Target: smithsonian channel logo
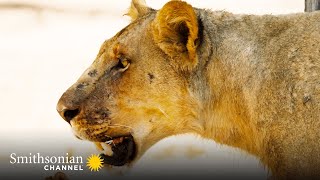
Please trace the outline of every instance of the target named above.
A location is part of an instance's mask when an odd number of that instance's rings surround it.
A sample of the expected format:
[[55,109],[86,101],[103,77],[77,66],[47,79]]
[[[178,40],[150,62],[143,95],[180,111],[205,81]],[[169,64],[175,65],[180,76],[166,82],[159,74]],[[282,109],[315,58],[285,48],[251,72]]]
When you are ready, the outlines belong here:
[[37,153],[35,154],[29,153],[29,155],[18,155],[15,153],[11,153],[10,156],[10,164],[38,164],[43,165],[43,169],[46,171],[61,171],[66,170],[79,171],[83,171],[85,165],[89,170],[94,171],[99,171],[103,166],[103,160],[101,156],[100,158],[100,155],[93,154],[86,158],[86,164],[84,164],[84,161],[82,156],[72,156],[67,153],[63,156],[44,156],[40,154],[42,153]]

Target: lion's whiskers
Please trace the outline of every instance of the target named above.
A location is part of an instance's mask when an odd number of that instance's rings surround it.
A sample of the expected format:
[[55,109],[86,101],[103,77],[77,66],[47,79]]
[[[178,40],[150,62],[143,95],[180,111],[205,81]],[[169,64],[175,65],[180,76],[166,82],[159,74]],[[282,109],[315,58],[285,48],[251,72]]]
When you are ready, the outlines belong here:
[[160,112],[168,119],[170,120],[170,118],[168,114],[163,110],[159,107],[157,107]]

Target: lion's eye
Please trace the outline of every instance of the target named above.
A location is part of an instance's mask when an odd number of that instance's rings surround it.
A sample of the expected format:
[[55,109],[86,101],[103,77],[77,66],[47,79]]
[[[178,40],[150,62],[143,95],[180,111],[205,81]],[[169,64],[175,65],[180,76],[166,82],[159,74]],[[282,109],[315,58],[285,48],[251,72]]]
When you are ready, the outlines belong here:
[[126,58],[125,60],[121,60],[121,63],[123,67],[127,67],[129,63],[129,62]]
[[128,59],[124,58],[118,58],[118,62],[117,67],[120,69],[125,70],[129,67],[130,63]]

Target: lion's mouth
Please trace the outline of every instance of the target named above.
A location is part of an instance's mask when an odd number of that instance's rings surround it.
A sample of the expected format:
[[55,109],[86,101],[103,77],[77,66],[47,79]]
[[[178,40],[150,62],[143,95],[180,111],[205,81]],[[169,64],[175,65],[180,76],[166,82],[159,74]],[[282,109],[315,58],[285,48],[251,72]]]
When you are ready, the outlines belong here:
[[96,142],[95,144],[100,151],[102,152],[101,156],[104,160],[104,164],[108,164],[114,166],[122,166],[131,162],[134,158],[136,154],[136,146],[133,138],[132,135],[128,135],[130,136],[122,136],[118,137],[110,138],[103,142]]

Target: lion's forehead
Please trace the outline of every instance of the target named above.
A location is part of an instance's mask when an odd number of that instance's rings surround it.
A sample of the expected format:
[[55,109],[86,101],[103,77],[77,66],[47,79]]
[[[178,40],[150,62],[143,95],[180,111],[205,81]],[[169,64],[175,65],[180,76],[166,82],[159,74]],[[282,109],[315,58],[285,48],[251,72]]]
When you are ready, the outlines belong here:
[[138,48],[132,44],[135,41],[131,41],[132,39],[137,38],[141,38],[142,34],[151,23],[155,16],[155,12],[152,12],[132,22],[117,33],[116,34],[116,35],[109,39],[105,40],[100,49],[99,55],[100,55],[105,52],[111,52],[114,47],[120,44],[124,46],[126,46],[126,48]]

